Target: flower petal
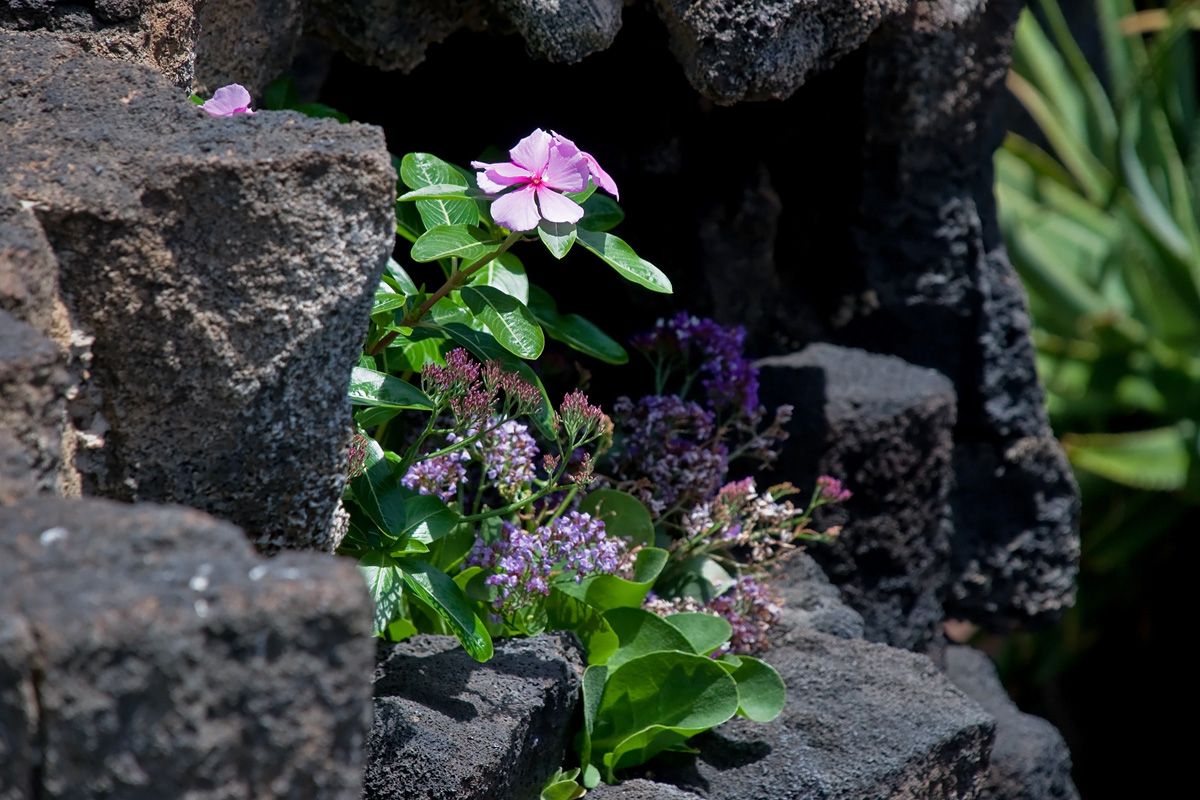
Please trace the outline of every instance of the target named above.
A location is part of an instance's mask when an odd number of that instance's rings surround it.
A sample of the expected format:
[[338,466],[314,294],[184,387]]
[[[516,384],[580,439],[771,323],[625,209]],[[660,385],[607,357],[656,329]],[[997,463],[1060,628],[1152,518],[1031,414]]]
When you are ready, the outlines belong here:
[[598,187],[619,199],[619,191],[614,181],[608,173],[600,167],[598,163],[594,157],[587,153],[582,153],[587,165],[592,178],[594,179]]
[[232,84],[216,90],[212,98],[201,105],[202,109],[214,116],[227,116],[239,113],[255,113],[249,109],[251,102],[251,97],[248,91],[242,86],[238,84]]
[[554,148],[549,151],[548,163],[542,174],[544,184],[552,189],[571,192],[582,191],[587,185],[588,168],[585,160],[578,153],[570,157],[566,156],[560,148]]
[[535,173],[540,172],[545,166],[549,156],[551,141],[551,136],[538,128],[529,135],[518,142],[516,146],[509,151],[511,159],[514,163]]
[[576,223],[584,214],[584,209],[572,200],[541,185],[536,191],[541,211],[541,215],[546,219],[552,222],[569,223]]
[[550,131],[553,138],[553,146],[562,151],[563,155],[569,157],[581,152],[572,140],[566,138],[554,131]]
[[500,197],[492,203],[491,211],[493,219],[499,224],[513,231],[524,231],[531,230],[537,227],[540,217],[534,200],[535,190],[533,186],[527,186]]
[[477,183],[480,189],[489,193],[497,193],[510,186],[529,182],[533,176],[531,172],[515,164],[504,162],[489,164],[478,162],[472,162],[472,166],[479,168],[485,168],[485,171],[477,174]]

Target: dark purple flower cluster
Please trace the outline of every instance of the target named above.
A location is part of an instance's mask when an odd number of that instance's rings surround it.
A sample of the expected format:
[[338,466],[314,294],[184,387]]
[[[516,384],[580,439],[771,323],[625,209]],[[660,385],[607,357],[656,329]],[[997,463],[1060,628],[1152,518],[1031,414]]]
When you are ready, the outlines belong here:
[[508,522],[503,522],[500,537],[490,545],[478,537],[466,563],[467,567],[477,566],[493,571],[485,582],[500,589],[493,605],[497,611],[507,615],[526,604],[533,594],[549,595],[551,577],[558,571],[579,583],[586,577],[596,574],[612,574],[617,568],[626,545],[623,540],[606,537],[604,521],[592,519],[587,513],[571,511],[530,533]]
[[710,498],[717,490],[728,468],[728,450],[724,443],[714,440],[714,413],[703,409],[698,404],[672,396],[651,395],[642,398],[635,403],[626,397],[619,398],[614,405],[615,433],[621,441],[611,457],[614,474],[619,480],[636,482],[634,491],[656,517],[680,504],[693,505]]
[[565,395],[558,413],[558,417],[567,435],[569,446],[574,447],[590,439],[602,425],[605,415],[600,407],[591,405],[586,394],[578,390]]
[[723,594],[709,601],[707,609],[723,617],[731,624],[733,631],[730,642],[713,653],[714,658],[727,653],[748,655],[764,651],[770,647],[768,636],[771,628],[779,621],[781,614],[781,600],[771,592],[767,586],[750,576],[742,576]]
[[668,358],[681,357],[686,361],[698,360],[704,377],[701,381],[711,407],[718,409],[739,408],[746,414],[753,414],[758,407],[758,372],[743,355],[745,331],[741,326],[725,327],[708,318],[700,318],[681,312],[669,320],[659,319],[652,331],[632,337],[631,344],[649,355]]

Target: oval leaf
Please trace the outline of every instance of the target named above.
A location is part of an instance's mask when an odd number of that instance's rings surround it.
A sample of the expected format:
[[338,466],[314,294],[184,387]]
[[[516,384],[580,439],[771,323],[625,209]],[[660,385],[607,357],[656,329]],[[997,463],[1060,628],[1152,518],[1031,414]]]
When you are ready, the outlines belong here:
[[604,613],[604,617],[620,640],[620,645],[606,663],[613,670],[630,660],[658,651],[678,651],[691,654],[695,654],[690,642],[680,631],[653,613],[639,608],[615,608]]
[[451,257],[474,261],[498,249],[501,243],[492,239],[485,231],[472,225],[458,224],[456,225],[441,225],[431,228],[421,235],[413,245],[411,256],[416,262],[428,262]]
[[654,543],[654,526],[650,512],[640,500],[625,492],[613,489],[601,489],[589,493],[580,503],[579,510],[605,523],[605,535],[628,538],[630,547],[640,545],[648,545]]
[[[401,159],[400,178],[411,190],[437,185],[448,185],[468,186],[467,180],[458,169],[433,155],[425,153],[409,153]],[[466,199],[433,200],[433,199],[418,200],[415,205],[426,230],[442,225],[473,225],[479,223],[479,210],[474,200]]]
[[462,591],[446,573],[427,563],[413,559],[397,559],[405,587],[424,602],[439,615],[459,640],[467,652],[478,661],[483,662],[491,658],[493,651],[492,641],[483,623],[475,614],[469,601]]
[[582,204],[585,211],[584,217],[579,221],[578,226],[597,233],[607,231],[619,224],[626,216],[615,200],[603,194],[595,194],[588,197]]
[[510,252],[505,252],[476,271],[469,279],[469,284],[477,286],[485,285],[494,287],[528,305],[530,286],[526,272],[520,260]]
[[544,347],[544,336],[540,326],[527,307],[514,297],[490,286],[465,286],[461,291],[461,297],[473,314],[484,323],[495,338],[502,346],[520,358],[535,359],[540,355]]
[[557,259],[562,259],[569,251],[577,238],[576,225],[572,223],[558,223],[543,219],[538,223],[538,236],[553,256]]
[[431,410],[433,406],[431,400],[419,390],[406,382],[387,374],[363,367],[352,367],[351,381],[348,394],[352,404],[358,406],[374,406],[401,409],[412,409]]
[[768,722],[776,718],[782,711],[786,700],[786,687],[782,678],[774,668],[759,659],[747,656],[736,657],[740,664],[731,674],[737,685],[739,696],[739,707],[737,713],[757,722]]
[[675,613],[663,619],[682,633],[688,640],[697,654],[708,655],[730,640],[732,633],[732,625],[722,617],[708,613]]
[[602,259],[629,280],[656,292],[672,293],[673,289],[670,280],[654,265],[638,257],[631,247],[619,238],[607,233],[590,231],[579,227],[577,234],[579,243]]

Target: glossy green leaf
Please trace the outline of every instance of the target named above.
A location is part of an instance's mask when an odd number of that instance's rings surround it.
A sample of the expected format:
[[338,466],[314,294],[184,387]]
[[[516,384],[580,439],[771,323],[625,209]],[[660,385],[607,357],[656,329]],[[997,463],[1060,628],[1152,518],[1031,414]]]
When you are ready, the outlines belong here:
[[553,584],[561,591],[601,611],[619,608],[635,608],[641,605],[669,557],[667,551],[657,548],[646,547],[639,552],[636,559],[634,580],[630,581],[614,575],[605,574],[588,577],[577,583],[569,578]]
[[412,492],[405,500],[406,523],[402,535],[409,537],[428,545],[447,535],[458,525],[460,516],[438,497]]
[[504,253],[488,262],[468,278],[469,285],[479,286],[484,285],[494,287],[528,305],[530,286],[524,266],[518,258],[509,251]]
[[458,258],[471,262],[497,250],[502,243],[491,238],[489,234],[476,226],[460,224],[456,225],[440,225],[429,229],[417,240],[412,249],[412,259],[418,262],[429,262],[444,258]]
[[654,524],[649,511],[640,500],[626,492],[613,489],[600,489],[589,493],[580,503],[579,510],[605,523],[606,536],[628,538],[630,548],[640,545],[648,545],[654,543]]
[[548,293],[538,287],[530,285],[528,298],[525,302],[548,336],[564,343],[576,350],[610,364],[619,365],[628,363],[628,354],[622,346],[587,319],[575,314],[559,314],[555,303]]
[[461,291],[461,297],[473,314],[485,324],[498,343],[516,356],[526,359],[536,359],[544,348],[544,336],[540,326],[527,307],[517,299],[491,286],[464,286]]
[[399,409],[413,409],[432,410],[432,401],[417,388],[406,382],[387,374],[362,367],[353,367],[351,374],[351,380],[348,394],[353,406],[380,406]]
[[693,612],[671,614],[665,617],[664,621],[676,628],[687,638],[694,652],[701,655],[708,655],[729,641],[732,636],[732,627],[727,620],[714,614],[698,612]]
[[403,583],[400,570],[393,558],[381,553],[367,553],[360,561],[358,568],[363,575],[375,604],[372,626],[372,636],[380,636],[400,613],[403,594]]
[[556,259],[562,259],[570,250],[577,238],[577,232],[575,223],[556,223],[542,218],[537,229],[539,238]]
[[[409,153],[401,159],[400,178],[411,190],[436,185],[449,185],[468,186],[467,180],[457,168],[428,153]],[[426,230],[439,226],[474,225],[479,222],[478,207],[473,199],[450,199],[446,200],[418,200],[415,205]]]
[[407,272],[400,264],[393,259],[389,257],[386,268],[386,272],[396,283],[400,292],[408,296],[414,296],[418,294],[419,289]]
[[615,200],[603,194],[594,194],[582,203],[585,210],[585,216],[578,222],[578,226],[591,231],[600,232],[607,231],[619,224],[626,216]]
[[577,234],[579,243],[614,268],[627,279],[656,292],[669,293],[673,291],[670,280],[654,265],[638,257],[631,247],[619,238],[608,233],[589,231],[579,227]]
[[415,243],[420,236],[425,232],[426,227],[414,203],[405,203],[397,201],[393,204],[396,217],[396,233],[403,238],[410,242]]
[[467,186],[452,184],[433,184],[405,193],[396,199],[401,202],[435,199],[440,200],[473,199],[477,196],[486,196],[477,190],[473,190]]
[[483,662],[491,658],[493,653],[492,641],[482,621],[475,615],[470,602],[454,581],[441,570],[425,562],[412,559],[398,559],[406,589],[419,598],[437,613],[471,656],[478,661]]
[[400,480],[390,461],[385,457],[379,444],[371,439],[366,439],[367,452],[363,464],[363,472],[348,482],[347,489],[356,505],[386,538],[396,540],[405,527],[406,519],[404,496]]
[[786,687],[782,678],[774,668],[759,659],[747,656],[734,657],[738,665],[731,674],[737,685],[739,696],[738,714],[757,722],[768,722],[776,718],[783,710],[786,700]]

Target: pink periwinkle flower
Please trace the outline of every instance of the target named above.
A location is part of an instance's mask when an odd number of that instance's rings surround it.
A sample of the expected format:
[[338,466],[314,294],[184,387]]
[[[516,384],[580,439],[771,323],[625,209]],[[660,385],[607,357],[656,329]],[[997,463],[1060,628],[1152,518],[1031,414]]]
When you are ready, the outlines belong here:
[[513,231],[527,231],[537,227],[541,219],[561,223],[576,223],[583,217],[584,211],[580,205],[561,193],[578,192],[586,188],[589,176],[594,177],[598,186],[616,194],[616,186],[609,175],[600,168],[593,157],[581,151],[569,140],[538,128],[509,151],[512,161],[493,163],[473,161],[471,166],[482,171],[477,174],[477,184],[485,193],[494,194],[517,187],[496,199],[492,205],[492,216],[497,223]]
[[256,113],[250,108],[251,100],[250,93],[242,86],[238,84],[233,84],[217,89],[212,98],[199,107],[213,116],[230,116],[242,113],[252,114]]

